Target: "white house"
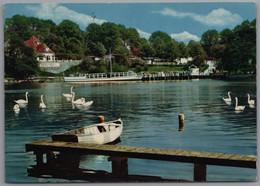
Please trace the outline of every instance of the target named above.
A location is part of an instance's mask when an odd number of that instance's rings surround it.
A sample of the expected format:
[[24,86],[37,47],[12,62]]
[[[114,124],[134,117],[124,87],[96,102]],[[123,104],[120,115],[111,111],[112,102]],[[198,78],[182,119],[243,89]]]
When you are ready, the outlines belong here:
[[33,36],[28,40],[24,42],[30,47],[33,48],[35,52],[37,55],[37,60],[40,62],[55,62],[55,54],[47,45],[40,42],[39,38],[37,38],[34,36]]
[[177,60],[177,64],[180,65],[186,64],[194,59],[191,57],[187,57],[189,58],[181,58]]
[[208,75],[212,73],[216,70],[216,61],[209,60],[204,62],[206,63],[204,64],[208,65],[208,69],[206,69],[203,73],[203,75]]
[[195,76],[200,75],[200,72],[198,67],[194,65],[192,65],[189,67],[189,71],[191,76]]

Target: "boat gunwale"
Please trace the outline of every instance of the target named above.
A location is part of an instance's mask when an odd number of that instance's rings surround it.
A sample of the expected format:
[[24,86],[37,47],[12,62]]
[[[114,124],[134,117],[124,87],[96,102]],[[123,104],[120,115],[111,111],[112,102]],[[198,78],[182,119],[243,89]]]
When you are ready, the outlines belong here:
[[[69,135],[67,136],[71,135],[78,136],[87,135],[85,134],[79,133],[77,134],[73,133],[75,134],[70,134],[70,132],[73,132],[77,130],[82,130],[87,128],[91,128],[97,126],[95,127],[100,126],[108,125],[113,126],[123,127],[123,123],[121,119],[119,117],[119,119],[112,121],[105,122],[91,125],[75,129],[74,129],[67,131],[53,134],[50,136],[65,135]],[[111,132],[117,129],[116,127],[114,130],[110,131],[100,132],[99,134],[103,134],[102,133],[104,134],[110,132]],[[113,123],[117,121],[118,121],[122,122],[119,124]],[[97,135],[99,135],[97,134],[88,134],[88,136]]]

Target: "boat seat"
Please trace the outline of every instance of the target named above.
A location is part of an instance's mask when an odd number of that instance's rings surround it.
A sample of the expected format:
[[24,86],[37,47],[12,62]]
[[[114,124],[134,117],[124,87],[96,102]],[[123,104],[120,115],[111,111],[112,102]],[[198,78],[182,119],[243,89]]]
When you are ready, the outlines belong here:
[[100,132],[97,127],[91,127],[90,130],[90,134],[99,134]]
[[108,125],[105,125],[104,127],[107,132],[109,129]]
[[111,130],[113,130],[117,127],[113,126],[109,126],[110,131]]
[[90,133],[90,128],[85,128],[84,130],[84,134],[87,135],[91,134]]

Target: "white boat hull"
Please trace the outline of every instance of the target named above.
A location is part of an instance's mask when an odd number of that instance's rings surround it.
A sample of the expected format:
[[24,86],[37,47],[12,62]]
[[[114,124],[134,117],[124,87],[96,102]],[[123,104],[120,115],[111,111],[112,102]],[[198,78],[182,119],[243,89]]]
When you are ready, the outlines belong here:
[[64,77],[64,81],[67,82],[94,82],[111,81],[135,81],[142,80],[142,76],[130,77],[121,77],[105,78],[87,78],[83,76],[84,77]]
[[138,75],[134,72],[131,71],[127,72],[121,72],[107,73],[109,74],[104,73],[100,73],[88,74],[77,76],[68,76],[64,77],[64,81],[67,82],[98,82],[115,81],[135,81],[142,80],[143,76],[142,75]]
[[96,144],[105,144],[110,143],[118,139],[120,136],[122,132],[123,128],[123,123],[120,118],[119,120],[92,125],[85,127],[68,131],[63,133],[53,134],[52,136],[52,140],[55,141],[66,141],[83,143]]

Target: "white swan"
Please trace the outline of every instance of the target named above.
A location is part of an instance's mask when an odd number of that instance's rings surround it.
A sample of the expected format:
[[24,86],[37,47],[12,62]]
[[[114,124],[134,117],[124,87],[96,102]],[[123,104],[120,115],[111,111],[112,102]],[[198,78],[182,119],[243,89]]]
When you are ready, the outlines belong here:
[[41,95],[41,103],[39,104],[39,108],[45,109],[46,107],[45,103],[43,101],[43,95]]
[[28,102],[28,96],[29,92],[26,92],[25,95],[25,100],[22,99],[16,100],[13,101],[16,102],[18,104],[27,104]]
[[83,102],[82,106],[87,107],[93,104],[93,101],[88,101],[84,103]]
[[13,109],[15,113],[19,113],[20,109],[19,105],[17,104],[15,104],[13,108]]
[[72,93],[68,94],[63,93],[63,96],[67,98],[72,98],[73,87],[71,87],[71,92]]
[[254,105],[255,103],[255,101],[254,100],[250,100],[250,94],[247,94],[248,98],[248,104],[250,105]]
[[81,98],[76,100],[74,100],[75,96],[75,94],[76,93],[72,92],[72,98],[71,102],[74,104],[78,104],[83,105],[81,104],[85,103],[85,98]]
[[235,97],[236,102],[235,109],[237,111],[243,111],[245,108],[245,106],[238,106],[238,99],[239,98]]
[[232,92],[228,91],[228,98],[224,98],[223,96],[223,100],[226,102],[231,102],[231,98],[230,93]]

